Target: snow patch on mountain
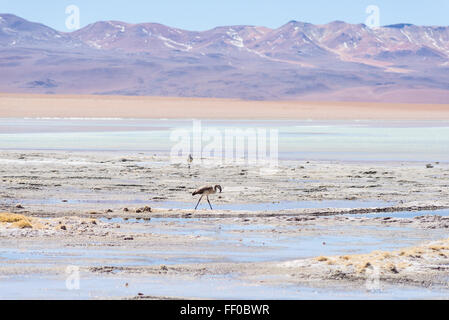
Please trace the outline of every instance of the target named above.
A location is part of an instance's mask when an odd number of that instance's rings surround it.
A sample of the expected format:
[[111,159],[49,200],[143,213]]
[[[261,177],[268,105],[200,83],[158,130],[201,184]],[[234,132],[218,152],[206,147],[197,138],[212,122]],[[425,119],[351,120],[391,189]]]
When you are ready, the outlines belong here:
[[414,42],[411,38],[405,31],[401,29],[401,31],[400,32],[407,37],[407,38],[410,43],[414,43]]
[[2,28],[2,31],[7,34],[12,35],[17,33],[17,31],[13,29],[7,27],[3,27],[5,28]]
[[239,35],[237,32],[236,32],[231,28],[226,34],[231,38],[230,43],[234,46],[241,48],[245,48],[243,40]]
[[88,43],[87,41],[88,45],[97,49],[102,49],[102,46],[96,42],[94,41],[88,41]]
[[117,29],[119,29],[120,32],[123,33],[126,31],[126,27],[120,24],[115,24],[111,22],[108,22],[110,25]]
[[[161,35],[159,35],[158,38],[159,39],[163,41],[164,45],[170,48],[183,51],[190,51],[192,48],[192,46],[182,43],[177,42],[171,39],[165,37]],[[180,47],[182,48],[179,48]]]

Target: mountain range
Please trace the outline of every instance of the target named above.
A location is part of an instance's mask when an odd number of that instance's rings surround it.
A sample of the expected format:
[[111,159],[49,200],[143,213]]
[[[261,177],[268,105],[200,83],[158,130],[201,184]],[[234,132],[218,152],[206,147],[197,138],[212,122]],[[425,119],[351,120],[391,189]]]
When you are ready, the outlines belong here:
[[291,21],[276,29],[259,26],[224,26],[205,31],[188,31],[155,23],[132,24],[116,21],[96,22],[74,32],[61,32],[39,23],[31,22],[11,14],[0,14],[0,92],[15,93],[129,95],[230,98],[253,100],[314,100],[449,103],[449,27],[423,26],[400,24],[371,28],[363,24],[353,24],[337,21],[322,25]]

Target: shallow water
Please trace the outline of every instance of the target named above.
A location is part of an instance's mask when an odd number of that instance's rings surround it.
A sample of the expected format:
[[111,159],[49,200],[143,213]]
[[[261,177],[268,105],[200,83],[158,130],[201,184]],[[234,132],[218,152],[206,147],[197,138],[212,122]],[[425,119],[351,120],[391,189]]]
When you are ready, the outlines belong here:
[[[324,200],[320,201],[286,201],[254,203],[224,204],[216,204],[211,202],[214,210],[251,211],[275,211],[295,209],[324,209],[328,208],[343,209],[368,208],[377,208],[390,207],[396,205],[396,202],[381,201],[373,200]],[[70,199],[66,200],[53,198],[54,199],[2,199],[0,203],[7,205],[13,205],[19,203],[23,205],[48,205],[65,203],[67,206],[81,204],[125,205],[123,206],[144,205],[155,208],[168,209],[194,209],[197,201],[195,199],[191,202],[167,201],[150,201],[143,199],[122,200],[112,199]],[[205,209],[210,209],[209,205],[204,198],[198,206],[198,210]]]
[[[358,208],[374,208],[395,206],[396,202],[376,201],[340,200],[323,200],[321,201],[285,201],[261,203],[226,204],[212,204],[214,209],[219,210],[248,211],[274,211],[294,209],[315,209],[334,208],[338,209],[351,208],[349,209]],[[167,201],[161,202],[154,202],[154,206],[158,208],[189,209],[193,209],[192,204],[196,204],[197,199],[191,203],[177,202],[171,202]],[[210,209],[207,201],[203,199],[201,203],[199,204],[198,209]]]
[[[445,230],[433,230],[429,232],[406,227],[372,226],[321,225],[316,223],[304,226],[284,225],[276,229],[275,220],[256,223],[242,219],[228,219],[225,223],[220,219],[153,218],[149,221],[132,219],[127,220],[100,218],[101,223],[122,224],[119,232],[125,235],[144,233],[205,237],[193,248],[185,248],[181,251],[175,246],[160,250],[156,247],[136,246],[131,250],[119,247],[108,247],[101,243],[90,243],[86,246],[60,246],[55,243],[44,247],[35,243],[24,243],[15,248],[0,248],[0,262],[3,267],[43,268],[75,266],[94,266],[131,267],[188,264],[193,263],[286,261],[325,255],[340,255],[366,253],[376,250],[392,250],[414,245],[421,242],[445,237]],[[180,277],[167,275],[138,277],[117,270],[109,274],[81,274],[80,290],[68,290],[65,286],[65,277],[40,274],[17,275],[0,277],[0,299],[81,299],[134,296],[141,292],[147,295],[229,299],[386,299],[441,298],[446,293],[435,288],[431,290],[402,287],[385,288],[379,292],[372,293],[360,290],[339,290],[313,289],[296,285],[275,286],[238,280],[231,275],[225,276]],[[258,281],[267,280],[262,277]]]
[[79,289],[71,290],[67,289],[65,277],[51,277],[33,274],[26,276],[6,278],[0,278],[0,299],[92,299],[126,297],[133,297],[140,293],[151,296],[160,296],[223,299],[248,299],[252,300],[265,299],[353,299],[424,299],[447,298],[447,291],[435,289],[419,289],[405,286],[400,288],[385,286],[380,290],[376,291],[335,289],[334,290],[310,288],[296,285],[280,286],[259,285],[239,281],[230,276],[208,276],[191,279],[181,279],[168,276],[162,277],[150,276],[144,277],[125,276],[121,275],[93,277],[80,273]]
[[412,218],[429,215],[434,216],[436,215],[441,216],[449,216],[449,209],[441,209],[443,210],[414,211],[410,211],[388,212],[375,213],[357,214],[346,214],[342,216],[345,216],[357,218],[383,218],[387,217],[396,218]]
[[132,253],[127,252],[119,249],[114,250],[91,247],[92,248],[64,248],[42,249],[24,249],[20,250],[9,248],[4,248],[0,249],[0,261],[5,265],[8,263],[14,263],[14,267],[19,265],[15,261],[22,261],[22,265],[44,266],[61,265],[76,265],[103,266],[106,260],[108,266],[120,267],[123,266],[133,266],[156,265],[166,264],[168,265],[177,264],[200,263],[212,262],[215,260],[204,257],[189,257],[181,252],[170,252],[173,256],[168,259],[164,257],[168,252],[157,251],[139,250],[133,249]]
[[[130,220],[122,226],[123,233],[150,233],[206,237],[200,247],[180,251],[175,248],[164,251],[136,248],[129,252],[103,246],[50,248],[0,248],[0,263],[4,265],[42,267],[76,265],[103,266],[126,266],[171,265],[191,263],[284,261],[326,255],[337,255],[365,253],[375,250],[394,250],[429,240],[447,237],[444,232],[437,230],[417,232],[413,229],[387,227],[365,232],[368,227],[313,226],[319,233],[311,236],[304,232],[288,233],[269,232],[272,226],[263,224],[222,223],[209,219],[208,225],[194,219],[154,219],[147,221]],[[409,122],[381,121],[202,121],[203,128],[223,130],[227,128],[251,129],[256,128],[279,130],[279,158],[284,159],[395,161],[410,161],[449,162],[449,123],[435,121]],[[131,296],[141,292],[154,295],[187,296],[209,298],[272,299],[379,298],[429,298],[447,296],[436,289],[391,288],[373,295],[362,291],[334,291],[310,289],[296,286],[275,287],[250,285],[229,277],[203,277],[199,280],[156,277],[135,278],[117,273],[111,276],[82,275],[81,290],[66,290],[64,278],[35,275],[7,277],[0,278],[0,298],[83,298]],[[169,135],[176,129],[191,129],[192,121],[182,120],[59,119],[0,119],[0,150],[114,151],[123,155],[126,151],[164,154],[168,154],[174,143]],[[372,201],[346,201],[284,201],[276,203],[240,204],[211,204],[218,210],[272,211],[300,208],[363,208],[391,206],[395,203]],[[68,201],[67,205],[98,203],[131,205],[139,204],[165,208],[192,209],[196,203],[168,202],[149,202],[142,199],[126,200],[107,200],[74,199]],[[427,214],[449,215],[449,209],[429,212],[405,212],[350,215],[354,217],[372,218],[379,217],[409,218]],[[61,203],[63,199],[29,199],[17,202],[24,204],[48,205]],[[85,165],[88,163],[72,161],[71,165]],[[205,201],[200,208],[209,209]],[[27,166],[34,161],[21,161]],[[129,288],[124,287],[125,281],[130,283]],[[114,219],[101,221],[114,223]],[[0,161],[20,161],[4,159]],[[168,229],[166,223],[172,224]]]
[[[206,120],[201,122],[202,130],[218,130],[223,136],[226,129],[266,129],[267,144],[271,144],[269,130],[278,130],[279,159],[347,160],[368,161],[434,161],[449,162],[449,122],[445,121],[282,121],[243,120],[238,121]],[[0,119],[0,150],[63,150],[92,151],[112,151],[117,152],[134,151],[168,154],[176,142],[169,139],[174,130],[193,131],[193,120],[172,120],[102,119]],[[231,147],[224,145],[224,149]]]
[[[239,262],[257,262],[278,261],[325,256],[367,253],[376,250],[393,250],[413,245],[421,241],[440,239],[445,236],[444,232],[437,231],[429,232],[415,232],[415,229],[404,227],[342,226],[323,226],[317,225],[301,227],[295,226],[282,226],[279,230],[275,225],[260,223],[223,223],[218,219],[207,219],[207,223],[202,219],[162,218],[152,218],[151,221],[131,219],[125,221],[120,218],[105,219],[101,218],[102,222],[113,223],[122,222],[122,229],[124,233],[128,232],[179,235],[210,238],[205,246],[197,253],[197,257],[211,257],[222,256],[226,261]],[[306,230],[310,228],[316,231],[312,237]],[[174,256],[186,253],[172,252]],[[171,263],[168,259],[165,263]]]
[[285,261],[310,257],[368,253],[375,250],[393,250],[414,245],[422,241],[441,239],[446,236],[445,232],[437,230],[431,232],[421,231],[406,227],[340,226],[322,226],[314,224],[310,226],[284,225],[280,227],[271,224],[249,222],[244,224],[240,218],[235,223],[223,222],[219,219],[152,218],[151,221],[130,219],[125,221],[120,218],[99,218],[101,222],[109,224],[120,223],[121,227],[117,232],[124,235],[149,233],[154,234],[184,236],[205,238],[194,248],[185,248],[181,250],[175,246],[163,250],[153,247],[139,246],[129,252],[118,247],[108,247],[101,243],[91,243],[86,246],[48,246],[44,248],[38,245],[25,244],[12,248],[4,247],[0,249],[0,261],[3,265],[19,263],[33,265],[62,265],[66,264],[97,266],[105,265],[112,266],[144,266],[148,265],[219,262],[252,262]]

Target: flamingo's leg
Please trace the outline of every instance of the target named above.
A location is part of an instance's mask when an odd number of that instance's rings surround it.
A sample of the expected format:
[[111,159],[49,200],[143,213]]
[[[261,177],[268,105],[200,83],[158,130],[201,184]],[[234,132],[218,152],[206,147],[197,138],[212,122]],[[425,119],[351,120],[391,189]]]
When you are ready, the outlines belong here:
[[200,197],[198,202],[195,208],[195,210],[196,210],[203,196],[202,194],[201,197]]
[[213,210],[211,204],[209,200],[208,195],[206,196],[207,198],[207,200],[210,206],[210,209]]

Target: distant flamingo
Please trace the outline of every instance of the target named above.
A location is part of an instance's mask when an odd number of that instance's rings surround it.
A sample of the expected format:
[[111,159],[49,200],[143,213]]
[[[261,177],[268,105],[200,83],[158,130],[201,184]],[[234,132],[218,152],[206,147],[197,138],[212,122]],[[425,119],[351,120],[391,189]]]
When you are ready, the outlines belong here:
[[189,170],[191,165],[191,164],[193,161],[193,157],[190,153],[187,159],[188,165]]
[[192,195],[193,196],[200,194],[201,196],[195,208],[195,210],[196,210],[203,196],[206,195],[207,200],[209,204],[211,210],[213,210],[210,202],[208,197],[210,194],[214,194],[218,192],[216,191],[219,190],[221,194],[222,190],[222,188],[220,185],[216,185],[214,186],[206,186],[199,189],[193,192]]

